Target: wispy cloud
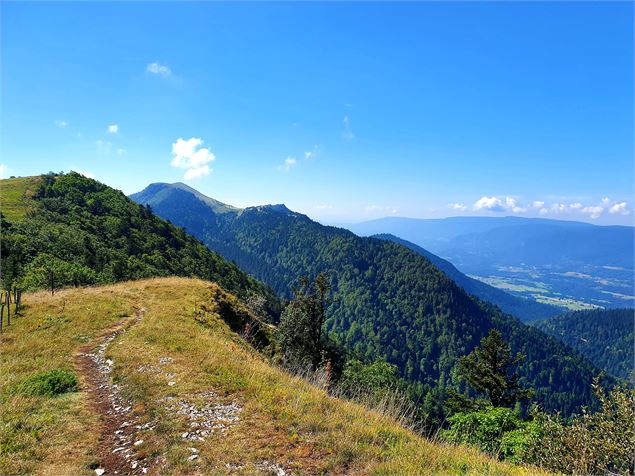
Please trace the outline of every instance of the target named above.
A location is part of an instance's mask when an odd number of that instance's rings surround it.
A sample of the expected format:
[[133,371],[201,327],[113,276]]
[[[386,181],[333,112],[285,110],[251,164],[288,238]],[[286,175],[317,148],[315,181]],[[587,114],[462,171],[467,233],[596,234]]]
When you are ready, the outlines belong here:
[[112,143],[108,141],[105,141],[100,139],[95,142],[97,150],[98,153],[106,155],[111,153],[112,148]]
[[146,71],[152,74],[157,74],[166,77],[171,76],[172,72],[170,68],[166,65],[164,65],[158,62],[154,62],[147,65]]
[[208,164],[216,159],[214,155],[208,148],[202,148],[203,140],[200,138],[194,138],[186,139],[180,138],[172,144],[172,152],[173,158],[170,164],[177,168],[186,169],[184,176],[185,181],[200,177],[209,175],[212,171]]
[[609,213],[612,214],[629,215],[630,211],[627,207],[627,202],[620,202],[612,205],[609,209]]
[[599,218],[603,213],[605,209],[603,207],[599,206],[589,206],[581,209],[581,213],[587,214],[593,219]]
[[451,203],[447,205],[449,208],[460,211],[465,211],[468,209],[467,205],[466,205],[462,203]]
[[394,214],[398,213],[398,209],[394,207],[390,206],[382,205],[376,205],[372,204],[374,205],[369,205],[364,208],[365,213],[369,214],[373,214],[384,213]]
[[557,201],[559,202],[548,203],[543,200],[535,200],[526,205],[519,203],[516,198],[508,196],[502,197],[485,195],[480,198],[470,207],[468,207],[462,203],[450,203],[446,207],[460,211],[467,211],[469,210],[477,212],[483,211],[497,213],[507,213],[522,214],[528,212],[532,214],[537,213],[542,216],[566,216],[585,215],[592,219],[596,219],[602,216],[606,212],[615,215],[629,215],[631,211],[626,201],[615,201],[605,197],[598,202],[584,204],[578,201],[568,203]]
[[314,158],[318,156],[320,152],[320,149],[318,145],[314,145],[312,149],[304,152],[304,156],[305,160],[308,160]]
[[285,172],[289,172],[293,167],[297,165],[297,160],[293,157],[289,156],[284,160],[283,164],[278,167],[278,169],[283,171]]
[[119,130],[119,128],[117,124],[112,124],[107,127],[107,132],[110,134],[117,134]]
[[60,128],[65,128],[69,126],[69,123],[65,120],[61,120],[59,119],[54,121],[54,125]]
[[345,115],[343,119],[343,127],[342,136],[344,139],[351,140],[355,138],[355,136],[352,130],[350,120],[348,115]]
[[77,173],[91,179],[93,179],[95,178],[95,174],[91,172],[84,170],[75,170]]
[[116,154],[119,156],[122,156],[126,154],[127,150],[123,148],[119,148],[116,150]]

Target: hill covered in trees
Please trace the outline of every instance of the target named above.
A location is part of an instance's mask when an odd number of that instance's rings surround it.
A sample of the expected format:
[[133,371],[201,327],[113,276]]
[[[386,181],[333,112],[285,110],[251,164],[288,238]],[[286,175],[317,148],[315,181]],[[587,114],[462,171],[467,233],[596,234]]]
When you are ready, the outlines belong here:
[[153,214],[149,208],[136,204],[119,191],[76,173],[2,180],[3,199],[1,211],[8,210],[11,221],[2,217],[2,281],[5,288],[15,285],[28,289],[112,283],[125,280],[162,276],[198,277],[215,281],[227,289],[241,296],[256,294],[265,297],[271,312],[278,312],[278,302],[271,290],[176,226]]
[[346,230],[321,225],[280,205],[251,207],[241,210],[223,208],[223,213],[216,213],[195,191],[184,185],[154,184],[131,198],[143,204],[150,203],[156,213],[183,227],[210,247],[269,285],[279,294],[288,297],[299,276],[314,276],[323,271],[330,275],[334,301],[329,310],[325,325],[329,333],[349,350],[370,361],[382,358],[397,366],[401,376],[409,382],[411,391],[423,399],[425,411],[439,415],[448,386],[465,392],[465,383],[457,376],[456,367],[459,358],[469,353],[491,328],[499,329],[514,351],[523,353],[526,357],[519,370],[523,384],[533,388],[537,399],[547,410],[559,410],[568,415],[591,401],[591,382],[598,370],[579,354],[536,329],[527,326],[493,306],[472,298],[427,259],[402,245],[373,238],[362,238]]
[[537,328],[557,338],[568,345],[578,350],[596,365],[617,377],[625,379],[635,380],[634,367],[634,325],[635,309],[611,309],[605,310],[597,309],[566,313],[552,318],[534,323]]
[[378,234],[373,237],[401,244],[424,256],[467,292],[481,299],[495,304],[505,312],[514,316],[526,322],[554,316],[560,313],[561,309],[550,305],[544,304],[524,298],[515,296],[462,273],[450,262],[433,254],[420,246],[390,234]]

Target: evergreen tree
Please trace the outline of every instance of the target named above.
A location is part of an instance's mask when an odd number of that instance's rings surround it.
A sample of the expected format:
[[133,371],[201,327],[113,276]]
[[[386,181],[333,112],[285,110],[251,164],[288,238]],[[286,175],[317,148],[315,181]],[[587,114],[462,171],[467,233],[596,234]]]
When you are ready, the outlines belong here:
[[320,273],[312,283],[306,276],[299,279],[300,286],[294,289],[294,298],[287,306],[281,317],[278,329],[279,340],[285,364],[292,367],[309,367],[314,370],[318,368],[325,358],[326,351],[329,346],[323,330],[327,308],[331,302],[329,298],[330,285],[326,273]]
[[476,391],[487,395],[488,399],[494,407],[512,406],[518,401],[524,401],[531,397],[531,390],[523,388],[519,383],[519,376],[514,367],[523,361],[524,357],[520,352],[513,357],[509,344],[503,340],[502,335],[497,329],[491,329],[488,334],[472,352],[459,360],[459,372]]

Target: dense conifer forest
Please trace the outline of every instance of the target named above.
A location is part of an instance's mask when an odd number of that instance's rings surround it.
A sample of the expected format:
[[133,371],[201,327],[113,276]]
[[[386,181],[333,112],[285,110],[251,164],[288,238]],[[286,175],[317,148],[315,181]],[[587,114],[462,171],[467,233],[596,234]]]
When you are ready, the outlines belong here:
[[570,414],[592,403],[591,382],[598,370],[578,353],[534,328],[527,326],[493,306],[471,297],[424,257],[401,245],[373,238],[361,238],[346,230],[322,225],[281,205],[252,207],[242,210],[215,212],[191,189],[183,185],[154,184],[131,198],[153,208],[156,213],[182,226],[214,250],[234,261],[243,269],[269,285],[282,296],[289,298],[299,276],[314,276],[323,271],[330,275],[334,301],[329,310],[325,325],[329,333],[348,350],[369,361],[383,359],[397,366],[401,376],[408,381],[414,397],[422,400],[427,414],[443,415],[447,387],[468,392],[464,381],[456,374],[458,358],[469,353],[491,328],[499,329],[515,351],[521,351],[526,357],[520,368],[522,382],[535,390],[535,398],[544,408]]

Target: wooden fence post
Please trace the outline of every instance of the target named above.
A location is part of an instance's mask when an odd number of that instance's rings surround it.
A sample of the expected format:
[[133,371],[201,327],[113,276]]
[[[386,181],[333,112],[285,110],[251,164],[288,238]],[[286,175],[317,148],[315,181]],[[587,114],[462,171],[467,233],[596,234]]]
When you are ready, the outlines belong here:
[[5,305],[2,299],[1,294],[0,297],[0,333],[2,332],[3,328],[3,323],[4,309]]
[[50,274],[50,276],[51,292],[52,297],[54,294],[54,273],[51,269]]
[[8,290],[5,294],[6,299],[7,313],[7,324],[9,327],[11,323],[10,316],[10,302],[11,304],[10,297],[10,293]]

